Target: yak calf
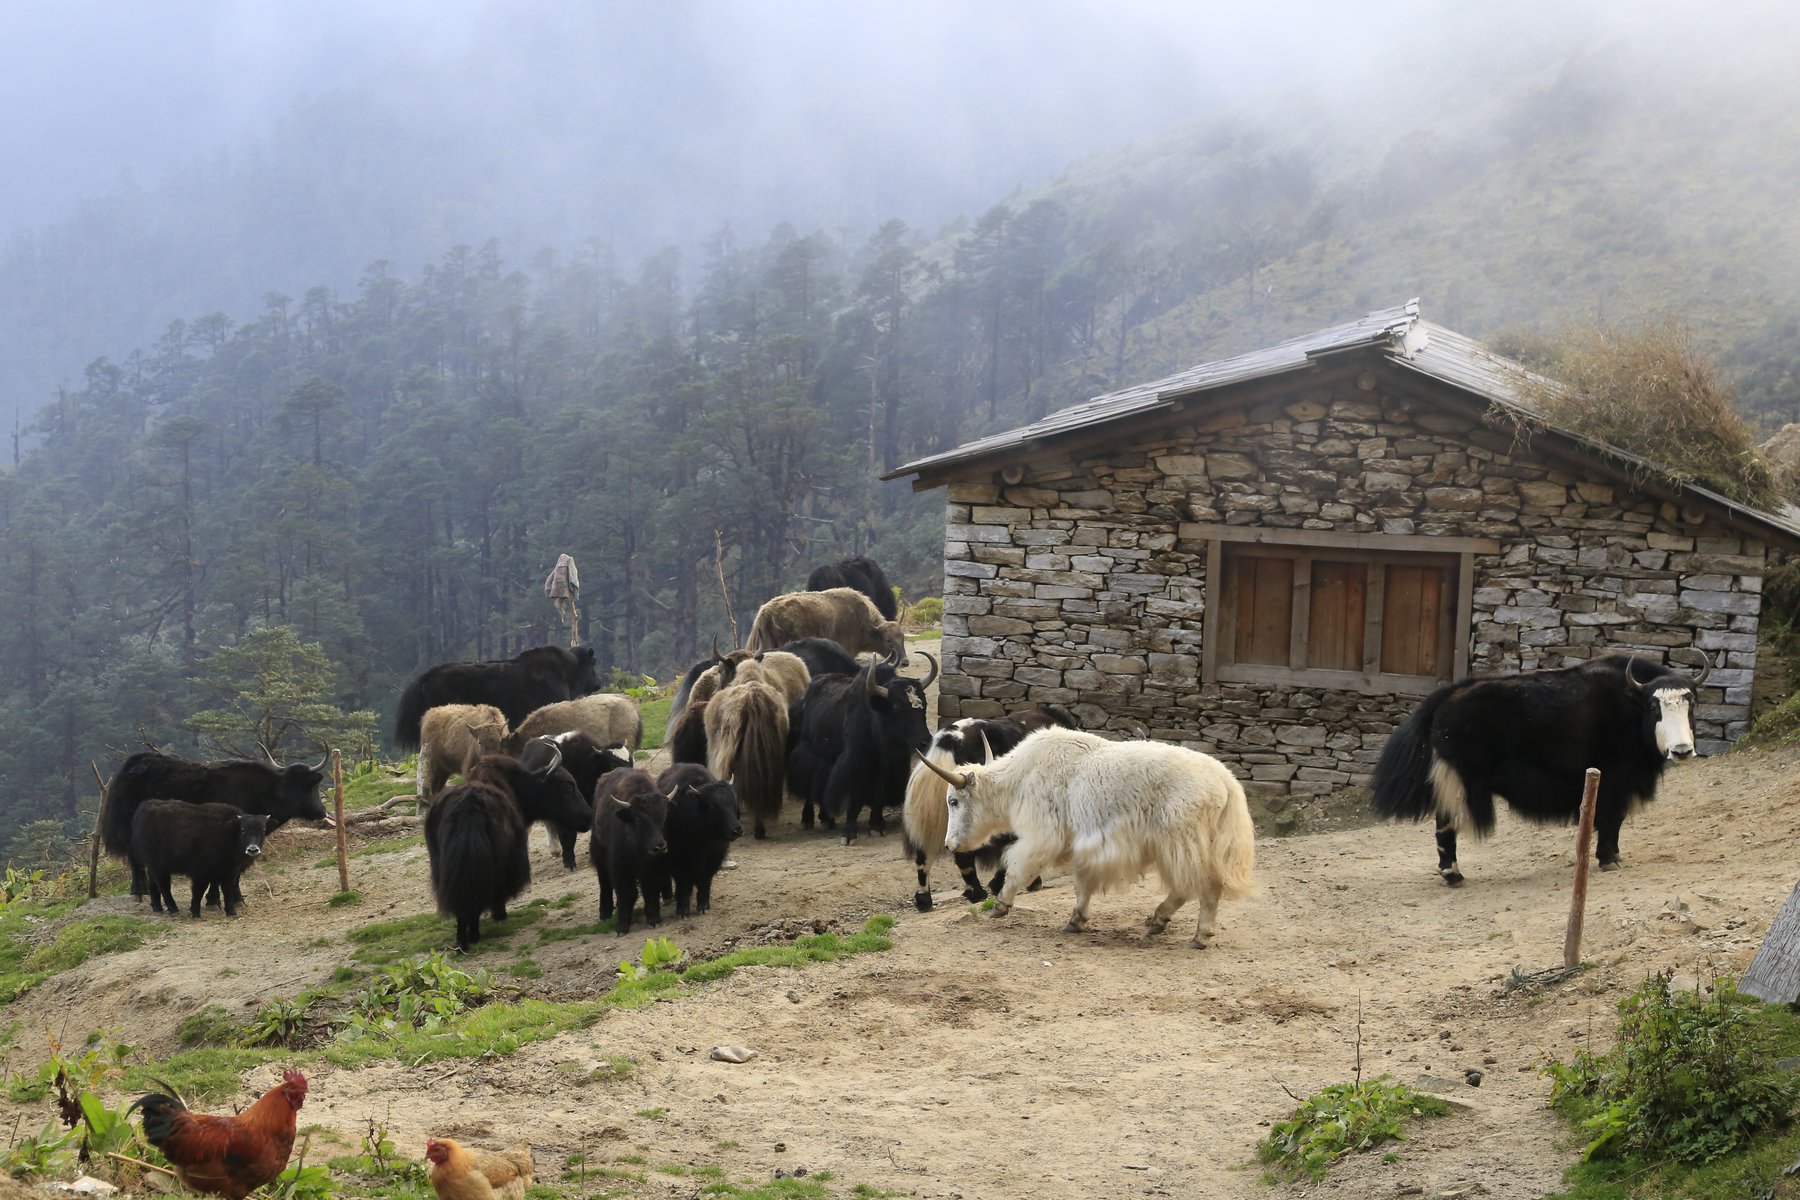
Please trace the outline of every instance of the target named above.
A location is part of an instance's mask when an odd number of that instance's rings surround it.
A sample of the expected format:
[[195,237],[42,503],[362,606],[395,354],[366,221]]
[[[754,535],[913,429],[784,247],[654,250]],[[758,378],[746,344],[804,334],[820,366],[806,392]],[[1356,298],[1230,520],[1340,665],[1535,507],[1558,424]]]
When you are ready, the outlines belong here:
[[138,806],[132,819],[130,859],[134,871],[144,874],[154,911],[179,912],[170,887],[174,874],[188,875],[192,881],[191,916],[200,917],[203,896],[210,885],[220,888],[226,915],[235,917],[240,898],[239,876],[261,853],[269,817],[222,803],[193,804],[175,800],[150,800]]
[[609,772],[597,789],[590,857],[598,876],[600,921],[616,915],[615,932],[618,937],[629,933],[638,893],[642,891],[646,926],[660,925],[660,904],[668,879],[666,827],[670,803],[649,774],[638,768]]

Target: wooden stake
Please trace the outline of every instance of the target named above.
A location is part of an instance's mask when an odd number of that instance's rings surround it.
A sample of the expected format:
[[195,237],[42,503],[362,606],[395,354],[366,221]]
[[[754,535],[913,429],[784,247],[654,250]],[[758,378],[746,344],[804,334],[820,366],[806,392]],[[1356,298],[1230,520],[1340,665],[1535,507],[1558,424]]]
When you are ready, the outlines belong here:
[[347,863],[347,851],[344,812],[344,794],[340,751],[333,749],[332,754],[332,771],[335,787],[335,816],[337,861],[341,892],[350,891]]
[[731,628],[733,648],[740,644],[737,622],[731,604],[724,571],[724,554],[721,532],[715,528],[714,534],[715,542],[715,565],[724,608]]
[[1573,969],[1581,964],[1580,951],[1585,913],[1589,865],[1598,789],[1602,773],[1597,769],[1586,769],[1577,840],[1576,863],[1570,910],[1565,937],[1564,969]]
[[97,898],[97,869],[103,825],[108,801],[109,785],[101,776],[95,763],[91,759],[90,766],[100,787],[100,801],[90,847],[89,875],[87,897],[91,899]]

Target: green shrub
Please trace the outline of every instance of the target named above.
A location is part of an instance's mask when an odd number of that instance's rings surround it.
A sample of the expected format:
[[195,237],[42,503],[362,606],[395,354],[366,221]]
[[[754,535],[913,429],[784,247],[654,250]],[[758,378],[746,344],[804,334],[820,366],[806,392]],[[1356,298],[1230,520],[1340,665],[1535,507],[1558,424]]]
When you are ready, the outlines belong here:
[[1583,1150],[1583,1160],[1630,1153],[1646,1159],[1702,1164],[1743,1148],[1760,1133],[1787,1122],[1800,1098],[1800,1075],[1777,1066],[1769,1031],[1751,1018],[1755,1010],[1730,981],[1716,981],[1711,998],[1671,990],[1668,972],[1651,976],[1619,1005],[1619,1023],[1614,1048],[1599,1055],[1579,1050],[1568,1064],[1551,1060],[1543,1069],[1553,1082],[1550,1104],[1568,1113],[1589,1140]]
[[1321,1176],[1331,1164],[1351,1151],[1365,1151],[1390,1140],[1400,1140],[1405,1124],[1414,1117],[1446,1115],[1451,1109],[1446,1103],[1383,1077],[1327,1086],[1301,1103],[1288,1118],[1275,1123],[1257,1151],[1261,1160],[1296,1175]]
[[942,622],[943,608],[943,600],[939,597],[925,597],[906,609],[902,615],[902,622],[905,627],[911,629],[920,629],[938,625]]

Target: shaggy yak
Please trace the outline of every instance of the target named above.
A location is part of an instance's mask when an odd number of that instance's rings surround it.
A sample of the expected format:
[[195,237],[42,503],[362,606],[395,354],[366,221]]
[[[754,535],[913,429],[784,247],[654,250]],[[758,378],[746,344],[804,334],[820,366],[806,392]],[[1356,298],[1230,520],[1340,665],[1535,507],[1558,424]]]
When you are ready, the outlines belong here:
[[886,620],[893,621],[899,619],[895,589],[880,566],[866,556],[853,556],[844,559],[835,564],[822,565],[813,569],[806,580],[805,591],[823,591],[838,588],[853,588],[868,597]]
[[601,689],[593,647],[571,650],[553,645],[530,648],[509,660],[441,663],[428,669],[413,680],[404,691],[395,714],[394,741],[402,750],[418,748],[422,716],[431,708],[447,704],[492,704],[515,726],[532,712],[544,705],[588,695]]
[[968,764],[959,772],[930,765],[949,785],[946,849],[970,853],[1007,831],[1019,838],[1004,854],[1006,876],[991,914],[998,919],[1010,912],[1021,883],[1065,862],[1074,874],[1076,904],[1064,931],[1084,930],[1093,893],[1136,880],[1153,865],[1170,891],[1145,922],[1149,934],[1161,933],[1177,910],[1190,899],[1198,901],[1198,923],[1190,946],[1203,949],[1212,934],[1219,899],[1246,896],[1252,885],[1254,830],[1242,786],[1223,764],[1199,752],[1155,741],[1115,742],[1083,731],[1049,728],[1030,735],[1012,752],[991,764]]
[[646,926],[660,925],[662,896],[669,883],[668,845],[665,832],[671,802],[648,773],[637,768],[611,772],[602,779],[596,792],[595,813],[589,851],[598,878],[600,921],[615,918],[615,937],[630,933],[634,907],[641,890]]
[[904,638],[898,624],[884,617],[868,598],[852,588],[836,588],[824,591],[790,593],[774,597],[760,607],[746,645],[752,651],[775,650],[794,640],[817,637],[833,640],[851,654],[870,653],[893,659],[897,666],[907,666]]
[[425,828],[432,888],[441,913],[456,919],[456,948],[465,952],[480,938],[479,919],[484,910],[495,920],[505,920],[507,903],[523,891],[531,879],[526,837],[528,823],[542,819],[578,829],[589,819],[589,809],[570,774],[561,768],[561,750],[553,744],[540,741],[527,745],[523,760],[501,755],[483,756],[465,769],[465,783],[445,790],[426,815]]
[[417,793],[422,804],[428,804],[452,774],[460,773],[466,762],[481,755],[501,753],[509,732],[504,715],[492,705],[441,705],[427,711],[421,721],[420,751],[417,768]]

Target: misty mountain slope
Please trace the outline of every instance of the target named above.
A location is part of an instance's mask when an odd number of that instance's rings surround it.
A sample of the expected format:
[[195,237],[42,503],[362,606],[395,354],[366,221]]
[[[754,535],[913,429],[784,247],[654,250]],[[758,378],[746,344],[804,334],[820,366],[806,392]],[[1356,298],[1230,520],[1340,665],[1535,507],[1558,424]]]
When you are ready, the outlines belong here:
[[[1789,215],[1791,189],[1800,176],[1800,121],[1793,86],[1716,88],[1681,102],[1654,92],[1599,97],[1561,75],[1539,91],[1515,95],[1511,111],[1490,113],[1474,156],[1427,129],[1394,139],[1381,159],[1308,190],[1302,163],[1331,161],[1332,156],[1190,130],[1159,146],[1085,165],[1046,190],[1071,210],[1071,226],[1119,229],[1146,257],[1172,256],[1198,286],[1133,330],[1121,384],[1245,350],[1418,294],[1432,319],[1481,337],[1514,328],[1551,332],[1568,324],[1674,314],[1693,325],[1703,345],[1745,369],[1782,347],[1765,345],[1776,319],[1800,308],[1800,226]],[[1148,218],[1135,229],[1120,229],[1121,191],[1181,189],[1202,201],[1183,224],[1174,198],[1134,206]],[[1072,399],[1091,393],[1098,354],[1067,362],[1051,384]],[[1267,186],[1285,166],[1294,182],[1287,192]],[[1218,204],[1216,194],[1231,179],[1243,189]]]

